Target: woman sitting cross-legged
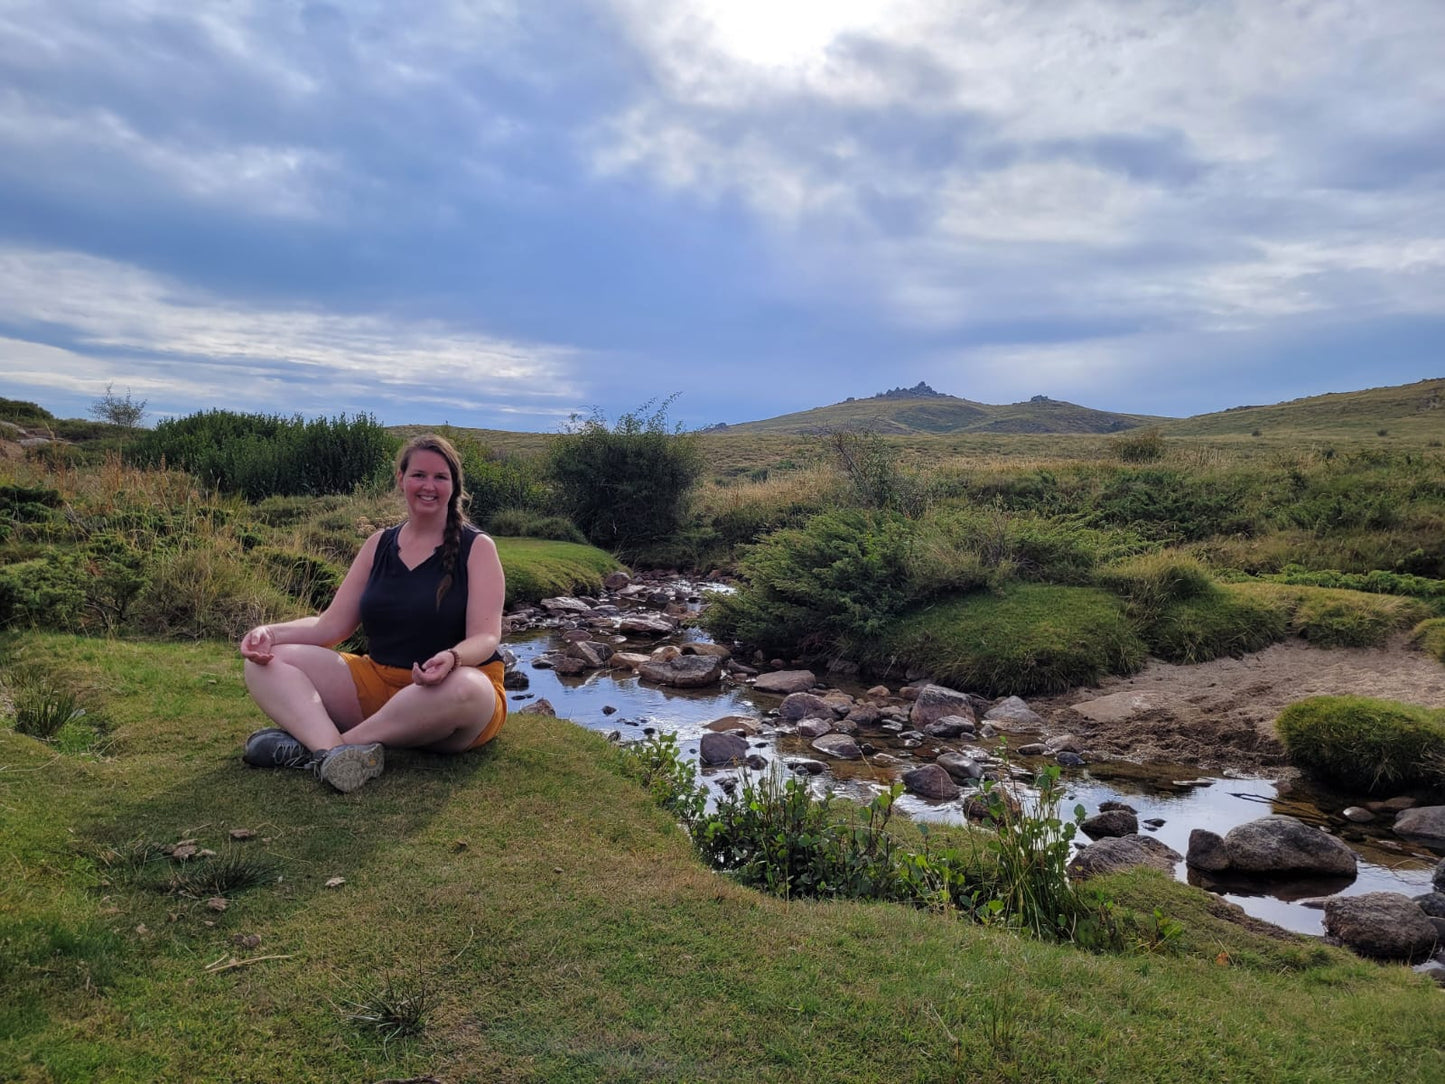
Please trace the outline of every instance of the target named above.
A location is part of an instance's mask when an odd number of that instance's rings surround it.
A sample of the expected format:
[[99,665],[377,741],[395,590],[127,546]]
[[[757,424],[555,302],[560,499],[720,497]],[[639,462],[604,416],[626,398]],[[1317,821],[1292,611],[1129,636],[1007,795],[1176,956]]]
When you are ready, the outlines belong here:
[[[405,522],[367,538],[329,606],[320,615],[253,628],[239,641],[247,687],[257,704],[280,728],[257,731],[248,738],[242,760],[254,766],[310,768],[339,791],[351,791],[382,772],[384,746],[419,748],[442,753],[462,753],[494,738],[505,720],[504,665],[498,652],[505,583],[493,540],[462,520],[461,506],[465,499],[460,459],[449,441],[424,434],[408,441],[396,458],[396,479],[408,508]],[[333,649],[360,625],[367,636],[368,656],[339,653]]]

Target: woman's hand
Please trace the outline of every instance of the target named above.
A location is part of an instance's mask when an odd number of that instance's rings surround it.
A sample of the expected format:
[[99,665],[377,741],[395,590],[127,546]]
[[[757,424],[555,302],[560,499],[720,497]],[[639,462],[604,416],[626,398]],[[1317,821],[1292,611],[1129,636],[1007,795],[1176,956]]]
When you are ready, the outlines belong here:
[[243,658],[259,665],[266,665],[274,658],[275,636],[270,626],[264,625],[254,628],[246,633],[239,643],[239,651]]
[[450,648],[434,655],[423,663],[413,665],[413,684],[425,686],[438,685],[459,666],[459,660],[455,651]]

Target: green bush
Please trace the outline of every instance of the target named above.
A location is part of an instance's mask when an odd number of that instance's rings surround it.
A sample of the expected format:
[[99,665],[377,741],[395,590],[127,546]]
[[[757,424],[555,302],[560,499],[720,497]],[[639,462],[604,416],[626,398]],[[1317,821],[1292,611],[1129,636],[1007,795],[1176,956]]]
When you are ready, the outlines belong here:
[[0,419],[24,426],[37,423],[52,422],[56,420],[52,413],[33,402],[0,397]]
[[81,631],[84,618],[87,574],[78,554],[52,551],[44,556],[0,567],[0,626],[50,629],[69,632]]
[[1107,674],[1135,672],[1144,662],[1146,649],[1117,598],[1096,588],[1013,583],[996,592],[977,593],[908,612],[892,621],[863,657],[875,667],[903,659],[950,686],[991,696],[1053,693],[1095,682]]
[[1309,570],[1297,565],[1288,565],[1278,573],[1269,577],[1273,582],[1343,589],[1362,592],[1408,596],[1426,603],[1438,612],[1445,612],[1445,580],[1384,570],[1373,570],[1362,573],[1351,573],[1334,570]]
[[1411,639],[1425,651],[1440,662],[1445,663],[1445,618],[1435,618],[1420,623],[1412,630]]
[[1391,701],[1352,697],[1320,696],[1294,703],[1281,712],[1275,726],[1293,762],[1317,778],[1350,791],[1371,794],[1388,793],[1415,786],[1438,788],[1445,786],[1445,711]]
[[561,508],[593,544],[624,553],[673,534],[684,522],[688,491],[702,472],[703,463],[696,437],[666,426],[667,401],[649,415],[650,403],[622,416],[610,428],[599,412],[558,438],[550,448],[548,472],[555,485]]
[[1106,479],[1092,501],[1086,520],[1096,525],[1128,528],[1148,537],[1170,542],[1195,541],[1218,535],[1251,535],[1257,527],[1250,505],[1248,487],[1244,480],[1215,477],[1194,477],[1172,469],[1152,468],[1136,470],[1119,470]]
[[206,485],[256,501],[275,495],[310,495],[348,493],[359,485],[388,475],[398,442],[371,415],[305,420],[299,415],[289,418],[215,410],[159,422],[154,429],[141,434],[128,451],[128,458],[145,468],[163,464],[189,471]]

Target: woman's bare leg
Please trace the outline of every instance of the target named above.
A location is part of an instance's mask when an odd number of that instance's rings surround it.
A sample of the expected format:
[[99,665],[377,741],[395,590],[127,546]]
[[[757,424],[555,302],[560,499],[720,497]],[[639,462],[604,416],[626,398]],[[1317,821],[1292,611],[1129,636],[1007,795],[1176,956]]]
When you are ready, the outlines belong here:
[[358,740],[341,736],[361,722],[361,710],[354,683],[345,660],[335,651],[320,646],[285,644],[276,647],[273,659],[265,666],[247,660],[244,665],[245,682],[253,698],[265,714],[309,749],[322,750]]
[[367,719],[343,730],[347,743],[381,742],[389,747],[424,748],[439,752],[461,752],[468,748],[488,725],[496,705],[496,689],[490,679],[477,668],[464,668],[447,676],[440,684],[433,686],[412,685],[400,690],[381,708]]

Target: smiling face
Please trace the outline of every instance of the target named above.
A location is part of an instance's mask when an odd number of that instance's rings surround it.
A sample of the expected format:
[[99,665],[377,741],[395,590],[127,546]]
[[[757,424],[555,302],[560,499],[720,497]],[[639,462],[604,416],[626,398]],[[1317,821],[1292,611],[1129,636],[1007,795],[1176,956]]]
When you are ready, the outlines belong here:
[[425,449],[415,449],[398,472],[398,483],[403,493],[410,516],[423,516],[444,515],[455,486],[447,459],[437,452]]

